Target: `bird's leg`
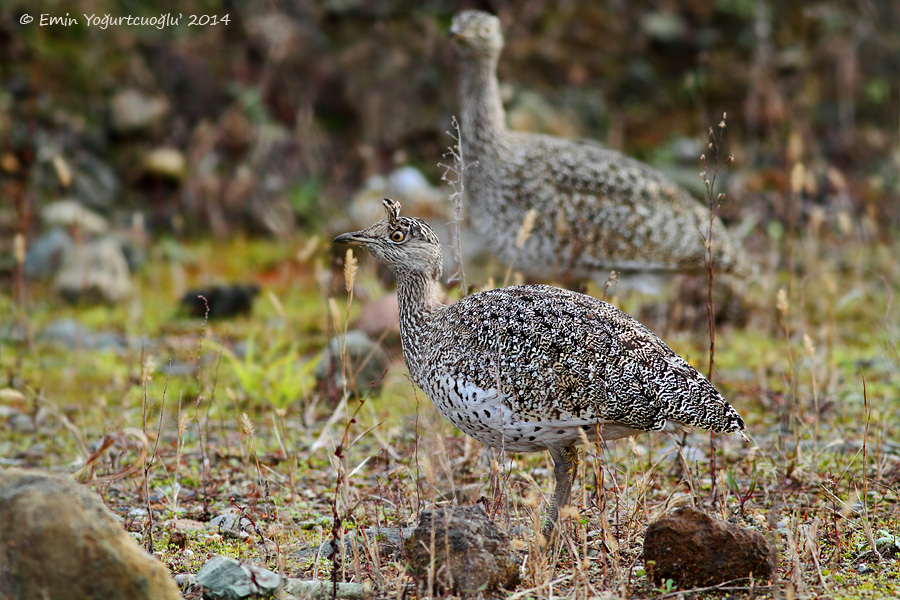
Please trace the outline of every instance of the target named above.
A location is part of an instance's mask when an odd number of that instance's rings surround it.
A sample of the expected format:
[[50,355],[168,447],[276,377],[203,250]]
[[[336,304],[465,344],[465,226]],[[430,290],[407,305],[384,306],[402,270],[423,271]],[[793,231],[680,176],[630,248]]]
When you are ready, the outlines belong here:
[[555,487],[550,509],[548,520],[544,527],[542,532],[548,543],[557,523],[560,508],[568,505],[574,476],[577,470],[578,462],[578,453],[575,445],[561,447],[550,447],[549,451],[554,464]]

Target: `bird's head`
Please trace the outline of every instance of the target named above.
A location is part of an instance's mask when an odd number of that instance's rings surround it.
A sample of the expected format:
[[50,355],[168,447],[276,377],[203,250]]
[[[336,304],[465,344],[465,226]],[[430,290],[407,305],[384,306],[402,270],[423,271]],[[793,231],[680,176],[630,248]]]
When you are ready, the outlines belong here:
[[420,219],[400,216],[400,202],[385,198],[383,202],[387,217],[362,230],[341,234],[334,239],[334,243],[344,243],[363,246],[379,261],[396,274],[407,273],[419,273],[436,280],[440,277],[442,270],[442,253],[440,241],[427,223]]
[[461,54],[496,58],[502,49],[504,44],[500,21],[496,16],[477,10],[465,10],[454,16],[448,35],[454,39]]

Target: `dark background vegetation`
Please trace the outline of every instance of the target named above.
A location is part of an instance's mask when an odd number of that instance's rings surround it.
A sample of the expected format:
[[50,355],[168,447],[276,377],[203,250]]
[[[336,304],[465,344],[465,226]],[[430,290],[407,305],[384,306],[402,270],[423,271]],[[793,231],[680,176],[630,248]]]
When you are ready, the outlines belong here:
[[[321,227],[323,218],[341,207],[367,177],[410,162],[435,180],[456,103],[454,51],[444,34],[456,9],[474,7],[494,11],[503,21],[507,45],[499,66],[513,126],[595,139],[659,165],[671,160],[672,140],[680,136],[703,140],[706,129],[728,112],[728,148],[747,177],[739,203],[770,218],[784,217],[778,199],[787,188],[787,175],[794,162],[806,162],[818,181],[804,202],[869,216],[882,236],[898,224],[897,196],[900,99],[900,8],[892,1],[773,2],[746,0],[703,2],[381,2],[326,0],[319,2],[190,2],[178,9],[184,14],[230,15],[229,25],[186,27],[187,16],[177,28],[87,27],[81,14],[157,15],[142,2],[4,3],[0,28],[3,90],[0,123],[5,164],[2,173],[5,199],[23,198],[26,213],[69,192],[45,172],[49,154],[60,152],[73,164],[76,178],[99,179],[108,170],[112,183],[107,195],[77,199],[110,214],[145,213],[153,231],[185,230],[225,235],[236,227],[284,233],[286,221],[266,215],[295,216],[299,227]],[[116,132],[110,124],[110,98],[128,87],[168,103],[164,116],[138,132]],[[144,155],[157,147],[175,148],[185,155],[188,169],[175,177],[147,172]],[[18,24],[23,12],[78,16],[81,25],[42,27]],[[7,235],[19,223],[6,205],[2,225]]]
[[[569,579],[553,588],[552,578],[574,573],[589,586],[639,598],[660,595],[637,569],[646,522],[675,505],[690,503],[765,532],[779,548],[779,575],[769,595],[875,597],[898,593],[897,561],[872,568],[875,540],[900,540],[900,404],[900,316],[900,1],[774,0],[395,2],[349,0],[179,3],[179,27],[86,26],[82,13],[154,16],[166,11],[138,1],[12,2],[0,4],[0,424],[1,463],[75,473],[125,519],[125,525],[175,573],[195,572],[212,552],[265,563],[272,569],[322,578],[332,564],[303,551],[353,528],[413,523],[422,507],[489,496],[506,521],[533,527],[541,515],[540,491],[549,489],[549,463],[543,455],[508,456],[487,467],[475,444],[456,433],[406,379],[396,335],[381,338],[390,366],[371,395],[312,385],[316,356],[334,334],[386,296],[392,284],[364,262],[349,301],[341,266],[345,250],[327,242],[347,226],[348,207],[368,178],[411,164],[438,185],[457,101],[455,52],[445,34],[455,11],[478,7],[499,15],[507,41],[498,70],[511,127],[594,139],[653,164],[704,197],[699,157],[726,112],[717,191],[726,192],[723,219],[747,234],[743,243],[761,271],[739,320],[724,319],[716,338],[716,384],[744,416],[755,444],[721,438],[717,503],[711,507],[705,435],[693,435],[680,461],[666,437],[644,436],[593,452],[575,486],[580,521],[571,525],[589,561],[530,553],[524,577],[536,597],[585,597]],[[131,274],[132,296],[113,305],[65,302],[46,281],[25,281],[19,253],[44,234],[43,208],[69,198],[107,218],[144,255]],[[611,301],[645,320],[703,372],[708,351],[704,280],[701,293],[649,299],[623,292]],[[262,288],[249,316],[209,322],[175,312],[179,296],[196,284],[249,282]],[[401,562],[359,554],[337,566],[341,579],[371,582],[382,597],[410,592]],[[83,338],[64,348],[44,333],[62,318],[123,340],[114,350],[87,347]],[[204,528],[211,517],[237,508],[261,524],[247,536],[231,540]],[[77,26],[19,24],[24,13],[77,17]],[[228,24],[187,27],[189,14],[228,16]],[[192,529],[173,546],[173,532],[190,520]]]

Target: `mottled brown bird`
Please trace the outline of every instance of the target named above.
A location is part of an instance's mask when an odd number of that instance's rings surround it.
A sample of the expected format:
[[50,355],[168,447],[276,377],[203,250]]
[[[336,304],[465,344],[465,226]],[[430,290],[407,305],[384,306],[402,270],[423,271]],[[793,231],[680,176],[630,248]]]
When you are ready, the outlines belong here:
[[548,449],[555,464],[556,484],[545,533],[552,531],[560,508],[568,503],[577,460],[577,446],[587,439],[611,440],[650,431],[677,430],[687,425],[719,432],[739,432],[745,427],[741,417],[705,377],[639,322],[608,303],[583,294],[543,285],[508,287],[472,294],[449,306],[438,301],[438,282],[442,269],[441,244],[429,226],[420,219],[400,216],[400,204],[385,198],[386,218],[360,231],[340,235],[333,241],[363,246],[394,273],[397,279],[402,349],[412,379],[451,423],[473,438],[500,450],[528,452]]
[[[705,272],[708,254],[703,236],[709,226],[709,209],[648,165],[589,141],[507,130],[496,71],[504,41],[498,17],[480,11],[467,10],[455,15],[450,30],[460,57],[459,96],[461,111],[460,144],[465,162],[473,166],[463,171],[470,221],[492,251],[501,260],[534,277],[562,276],[582,279],[605,278],[611,269],[623,272]],[[713,238],[713,260],[716,270],[744,276],[753,272],[720,220],[716,218]],[[531,208],[539,214],[533,230],[520,249],[515,242],[521,226]]]

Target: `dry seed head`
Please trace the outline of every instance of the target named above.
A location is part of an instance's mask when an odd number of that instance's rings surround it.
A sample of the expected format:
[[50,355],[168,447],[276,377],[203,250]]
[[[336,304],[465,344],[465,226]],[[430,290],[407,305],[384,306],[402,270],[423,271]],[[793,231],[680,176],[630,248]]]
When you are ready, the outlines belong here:
[[255,427],[246,412],[241,413],[241,426],[242,430],[252,438],[255,433]]
[[299,262],[304,263],[308,262],[314,255],[318,247],[320,240],[319,235],[314,235],[309,238],[304,246],[298,250],[296,257]]
[[24,264],[26,255],[26,245],[25,236],[20,232],[15,235],[14,242],[14,253],[15,259],[19,265]]
[[62,156],[56,155],[52,160],[52,162],[54,169],[62,187],[69,188],[72,182],[72,175],[71,170]]
[[186,413],[182,413],[179,417],[177,427],[178,433],[178,437],[181,438],[185,431],[190,418]]
[[802,191],[805,178],[805,168],[803,164],[799,162],[797,162],[792,169],[790,179],[792,193],[797,194]]
[[559,509],[559,520],[562,521],[569,519],[577,520],[580,516],[580,512],[577,507],[570,504],[566,506]]
[[515,246],[518,250],[523,246],[532,232],[534,227],[537,215],[537,211],[533,208],[528,210],[523,220],[518,233]]
[[846,237],[851,235],[853,232],[853,219],[847,211],[842,210],[837,213],[837,225],[842,235]]
[[331,314],[332,322],[335,324],[336,328],[341,321],[341,314],[339,310],[336,302],[334,298],[330,297],[328,301],[329,310]]
[[777,293],[776,303],[776,307],[780,313],[784,316],[786,316],[790,307],[790,305],[785,288],[780,288]]
[[349,294],[352,290],[358,268],[357,260],[353,253],[352,248],[348,248],[345,256],[344,269],[344,275],[346,290]]
[[155,372],[156,366],[154,358],[152,355],[147,355],[144,360],[142,367],[141,376],[141,381],[142,385],[146,385],[150,382],[152,378],[152,374]]
[[270,290],[267,295],[268,299],[272,304],[275,309],[278,316],[283,320],[285,319],[285,312],[282,304],[276,295]]
[[803,341],[804,347],[807,353],[810,358],[814,357],[815,353],[815,346],[812,340],[808,334],[804,333],[803,337]]

